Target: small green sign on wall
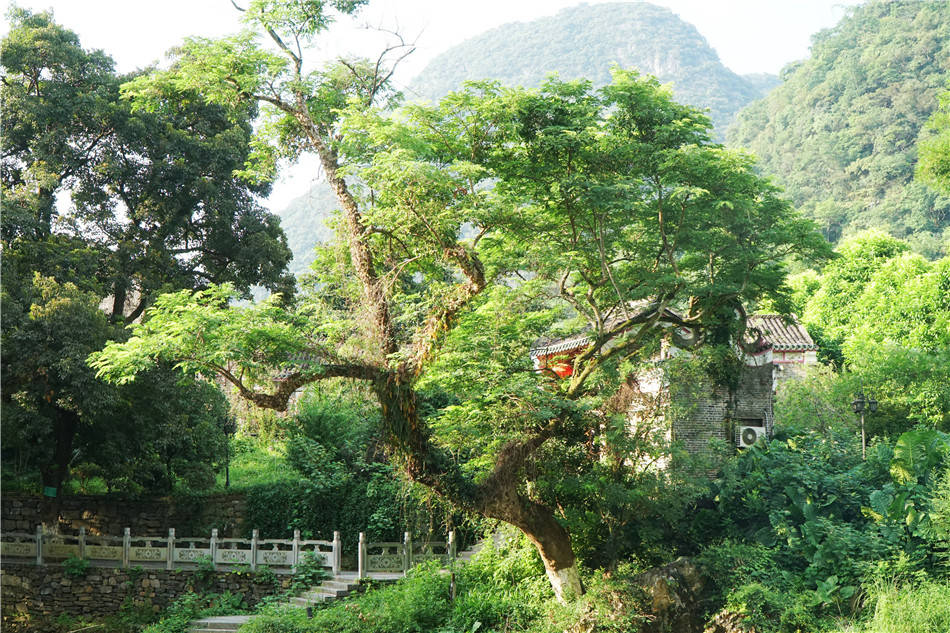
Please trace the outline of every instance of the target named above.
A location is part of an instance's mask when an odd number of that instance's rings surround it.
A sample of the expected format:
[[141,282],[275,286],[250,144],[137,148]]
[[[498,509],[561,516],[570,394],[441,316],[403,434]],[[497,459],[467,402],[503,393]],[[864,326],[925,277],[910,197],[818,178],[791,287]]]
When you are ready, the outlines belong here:
[[44,487],[44,491],[43,492],[44,496],[49,497],[56,497],[57,495],[57,489],[56,487],[52,487],[46,486],[48,487]]

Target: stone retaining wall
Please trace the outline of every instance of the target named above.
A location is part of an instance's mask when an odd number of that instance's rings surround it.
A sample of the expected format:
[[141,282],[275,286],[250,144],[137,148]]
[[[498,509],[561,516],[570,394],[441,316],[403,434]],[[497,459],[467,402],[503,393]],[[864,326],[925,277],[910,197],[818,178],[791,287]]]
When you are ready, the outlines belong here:
[[191,590],[241,594],[249,605],[256,605],[263,597],[288,588],[292,581],[291,577],[268,578],[249,572],[208,572],[203,583],[199,574],[191,571],[140,569],[89,568],[83,577],[70,577],[63,568],[50,566],[40,567],[13,565],[6,565],[0,574],[0,599],[4,632],[35,630],[38,622],[65,614],[73,616],[99,617],[117,614],[126,601],[158,612],[179,596]]
[[134,535],[165,536],[172,527],[180,534],[206,534],[216,527],[222,537],[242,537],[244,528],[245,502],[243,495],[235,494],[181,499],[168,497],[144,499],[126,499],[110,496],[71,496],[52,499],[36,496],[4,494],[0,504],[0,531],[33,533],[38,525],[44,525],[47,530],[67,534],[77,534],[80,527],[85,527],[88,534],[122,534],[125,527],[130,527]]

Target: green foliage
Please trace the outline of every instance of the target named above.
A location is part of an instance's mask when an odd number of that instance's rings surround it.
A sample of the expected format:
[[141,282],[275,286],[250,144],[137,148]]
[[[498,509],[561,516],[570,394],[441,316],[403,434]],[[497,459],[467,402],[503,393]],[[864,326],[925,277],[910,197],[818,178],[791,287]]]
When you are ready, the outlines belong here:
[[325,565],[325,557],[321,554],[309,551],[304,552],[297,564],[294,579],[295,585],[301,588],[309,588],[319,585],[325,580],[331,577],[331,573],[327,569]]
[[116,388],[100,381],[77,359],[113,340],[125,340],[119,324],[137,319],[156,293],[183,287],[198,288],[212,281],[231,281],[245,296],[254,283],[286,291],[288,278],[281,272],[290,256],[275,218],[262,210],[253,197],[266,193],[267,186],[247,187],[231,173],[245,162],[253,112],[230,113],[164,85],[157,88],[164,106],[155,112],[133,111],[121,97],[112,62],[102,51],[85,52],[75,34],[54,22],[50,13],[34,13],[14,7],[0,50],[4,72],[0,174],[4,208],[2,223],[4,332],[3,401],[5,486],[10,475],[36,491],[41,485],[60,489],[75,464],[81,489],[91,482],[127,492],[167,492],[177,485],[198,489],[212,485],[214,467],[222,452],[224,404],[213,388],[183,379],[167,365],[144,374],[136,387]]
[[878,442],[870,447],[867,461],[862,461],[853,429],[823,422],[779,429],[770,444],[753,446],[728,463],[716,488],[717,520],[707,516],[702,522],[707,534],[725,536],[725,540],[707,545],[697,559],[713,583],[712,604],[724,604],[724,612],[740,616],[744,626],[768,633],[826,630],[833,627],[832,618],[861,616],[862,597],[882,577],[904,582],[941,571],[940,544],[945,492],[940,486],[948,461],[945,433],[920,429],[904,433],[893,445]]
[[919,159],[917,167],[917,177],[930,186],[946,195],[950,195],[950,90],[940,95],[940,104],[922,130],[919,142]]
[[[723,134],[740,108],[765,94],[779,82],[772,74],[762,77],[738,76],[723,65],[715,52],[696,29],[665,8],[642,3],[614,3],[567,8],[550,17],[503,25],[457,44],[434,58],[411,82],[406,95],[437,101],[472,80],[495,80],[508,87],[539,87],[552,72],[565,80],[588,78],[598,87],[611,82],[611,68],[615,66],[657,76],[662,84],[672,84],[676,100],[708,110],[719,136]],[[313,248],[333,239],[334,211],[340,207],[329,186],[320,182],[279,212],[294,257],[292,268],[303,273],[314,259]]]
[[944,580],[926,579],[921,581],[900,583],[879,580],[871,585],[868,600],[870,617],[859,626],[847,629],[851,633],[941,633],[950,629],[950,584]]
[[[245,99],[268,101],[252,91],[272,83],[286,113],[287,134],[299,144],[288,151],[317,151],[346,211],[349,241],[322,249],[308,295],[295,305],[227,306],[234,292],[220,286],[195,294],[165,295],[127,343],[110,346],[92,359],[101,376],[123,383],[159,358],[191,372],[216,373],[239,385],[243,396],[276,409],[300,385],[334,377],[367,380],[380,406],[381,440],[413,477],[460,506],[514,522],[526,512],[568,541],[556,525],[557,489],[564,480],[584,475],[599,458],[596,440],[604,419],[595,413],[628,374],[668,336],[668,324],[692,326],[712,343],[721,343],[741,304],[768,299],[784,307],[788,293],[783,281],[790,256],[821,260],[828,246],[754,169],[751,157],[711,143],[708,118],[672,100],[667,89],[630,71],[614,70],[612,84],[595,91],[588,82],[549,80],[538,91],[510,90],[488,83],[473,84],[433,106],[414,106],[397,113],[370,107],[385,98],[372,84],[345,82],[335,66],[304,78],[299,64],[276,63],[246,35],[240,41],[192,42],[183,47],[173,69],[130,87],[135,98],[150,104],[154,82],[171,81],[182,89],[200,89],[207,100],[234,108]],[[559,382],[533,370],[530,358],[531,337],[558,320],[563,330],[588,325],[592,340],[570,380]],[[306,477],[322,494],[342,474],[332,462],[347,460],[340,448],[302,439],[293,446],[300,463],[320,466]],[[287,370],[275,393],[268,393],[274,369]],[[575,575],[574,557],[566,552],[567,575]],[[308,362],[293,362],[294,354],[306,353]]]
[[[855,374],[839,373],[824,364],[809,369],[800,379],[782,381],[778,388],[774,406],[774,416],[789,433],[804,432],[811,430],[823,433],[833,430],[859,433],[858,420],[850,405],[854,397],[861,389],[860,379]],[[877,430],[888,428],[880,424],[878,416],[868,416],[867,422],[873,436]]]
[[378,413],[368,406],[365,393],[344,384],[325,383],[300,400],[295,418],[285,426],[285,452],[277,457],[281,463],[279,479],[244,486],[247,512],[246,523],[273,537],[286,537],[294,528],[311,538],[331,539],[334,531],[340,531],[343,543],[355,543],[359,532],[366,532],[369,540],[382,541],[401,540],[404,531],[425,534],[433,528],[442,535],[445,530],[442,525],[453,513],[422,493],[418,488],[402,482],[382,451]]
[[74,579],[84,577],[88,571],[90,563],[88,560],[79,558],[74,556],[70,556],[63,561],[62,566],[63,566],[65,575]]
[[187,633],[191,620],[221,615],[232,615],[248,612],[247,606],[240,594],[232,594],[228,592],[221,594],[188,592],[175,599],[164,611],[159,621],[144,628],[143,633]]
[[193,586],[197,589],[203,590],[209,588],[216,574],[215,564],[210,555],[196,557],[194,561],[195,567],[191,573]]
[[950,198],[913,181],[918,137],[937,107],[937,99],[950,72],[950,19],[942,2],[874,0],[853,8],[837,26],[814,35],[810,59],[787,66],[782,73],[782,85],[741,112],[728,136],[730,144],[747,148],[761,158],[763,169],[785,187],[797,207],[821,224],[826,237],[835,242],[860,230],[877,227],[910,242],[916,250],[931,258],[946,253],[946,230],[950,225]]
[[[839,257],[828,264],[812,283],[815,292],[804,301],[802,321],[816,337],[823,352],[836,359],[854,374],[838,386],[848,383],[858,392],[862,381],[866,392],[874,395],[881,403],[880,413],[866,416],[871,432],[899,433],[916,423],[943,429],[950,418],[950,392],[944,387],[950,380],[950,320],[950,257],[932,263],[918,255],[910,254],[906,243],[878,232],[868,232],[842,242],[838,249]],[[836,398],[842,395],[839,388],[834,394]]]
[[550,625],[564,624],[567,611],[557,606],[544,575],[543,568],[533,547],[525,541],[515,538],[498,547],[489,544],[469,563],[454,570],[456,596],[454,602],[450,596],[451,576],[442,572],[432,563],[414,568],[405,579],[394,584],[371,588],[361,595],[332,603],[325,608],[315,611],[313,619],[308,620],[302,610],[283,607],[269,607],[243,629],[254,633],[300,631],[401,633],[405,631],[439,631],[445,633],[467,633],[475,631],[537,631],[560,630]]

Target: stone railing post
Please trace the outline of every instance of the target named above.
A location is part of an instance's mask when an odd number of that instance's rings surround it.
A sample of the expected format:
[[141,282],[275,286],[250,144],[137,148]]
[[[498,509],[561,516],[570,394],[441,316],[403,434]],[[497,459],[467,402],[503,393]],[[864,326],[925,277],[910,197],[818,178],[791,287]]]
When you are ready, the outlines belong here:
[[404,533],[403,550],[403,573],[407,572],[412,562],[412,540],[409,532],[408,531]]
[[296,573],[299,561],[300,545],[300,530],[295,528],[293,535],[292,558],[292,572]]
[[176,539],[175,532],[175,528],[169,528],[168,533],[167,541],[166,564],[166,570],[172,570],[174,562],[175,540]]
[[125,527],[123,535],[123,543],[122,564],[123,568],[128,568],[130,564],[131,533],[130,527]]
[[259,529],[252,529],[251,546],[251,570],[256,572],[257,566],[257,558],[259,534]]
[[365,533],[361,532],[359,533],[358,550],[358,578],[362,579],[366,577],[366,546]]
[[450,563],[454,563],[457,556],[456,548],[457,548],[454,529],[448,532],[447,551],[447,555]]
[[210,549],[212,564],[213,569],[217,570],[216,556],[217,552],[218,542],[218,529],[213,527],[210,540]]
[[36,546],[36,565],[41,566],[44,564],[43,559],[43,530],[42,525],[37,525],[36,530],[35,536]]
[[341,563],[341,540],[339,531],[333,531],[333,537],[332,554],[331,569],[334,576],[339,575]]
[[86,534],[85,527],[80,527],[79,532],[78,544],[79,550],[79,559],[85,559],[86,557],[85,553],[86,549]]

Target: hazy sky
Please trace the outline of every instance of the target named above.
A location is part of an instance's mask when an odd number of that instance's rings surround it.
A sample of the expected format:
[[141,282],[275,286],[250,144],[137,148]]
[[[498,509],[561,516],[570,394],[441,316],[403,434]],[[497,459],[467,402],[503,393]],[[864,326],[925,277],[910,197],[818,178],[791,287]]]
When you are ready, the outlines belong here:
[[[189,35],[220,36],[239,29],[239,14],[228,0],[18,0],[12,4],[35,10],[52,9],[58,22],[78,33],[84,48],[101,48],[113,58],[122,73],[162,60],[165,51]],[[777,73],[786,63],[807,57],[811,34],[837,24],[848,6],[861,3],[857,0],[655,0],[651,3],[666,7],[697,27],[727,67],[740,74],[760,72]],[[379,41],[359,27],[366,25],[395,29],[417,43],[417,50],[403,65],[397,79],[401,84],[409,81],[433,57],[449,47],[490,28],[512,21],[528,21],[580,3],[576,0],[372,0],[355,21],[336,26],[335,36],[321,45],[327,57],[346,52],[371,54]],[[276,211],[308,188],[310,178],[304,175],[312,165],[291,171],[275,189],[267,205]],[[4,9],[11,3],[3,0]]]

